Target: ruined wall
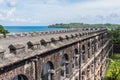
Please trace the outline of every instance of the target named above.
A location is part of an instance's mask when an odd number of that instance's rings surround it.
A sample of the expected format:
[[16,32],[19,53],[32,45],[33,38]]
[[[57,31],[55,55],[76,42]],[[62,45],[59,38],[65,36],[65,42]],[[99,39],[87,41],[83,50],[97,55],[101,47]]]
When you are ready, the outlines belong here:
[[21,74],[26,76],[29,80],[35,80],[35,73],[34,66],[34,62],[33,62],[24,61],[20,62],[16,64],[3,68],[1,68],[0,73],[0,80],[11,80],[16,76]]
[[[50,66],[52,66],[51,71],[53,76],[52,80],[81,80],[88,79],[93,80],[94,76],[93,77],[92,74],[96,74],[96,76],[100,77],[101,68],[100,67],[101,65],[99,61],[101,58],[104,59],[106,58],[105,54],[108,49],[109,49],[111,45],[107,47],[104,47],[105,44],[108,45],[107,40],[109,41],[109,37],[108,39],[105,31],[99,31],[97,32],[92,34],[92,32],[88,34],[89,33],[84,32],[84,33],[77,34],[71,35],[73,34],[68,35],[70,39],[68,40],[65,35],[63,38],[62,36],[63,40],[60,38],[50,38],[50,41],[43,42],[46,40],[43,40],[39,46],[41,48],[37,48],[36,50],[36,45],[37,47],[39,43],[40,44],[40,41],[36,43],[37,42],[32,42],[34,46],[30,49],[31,52],[33,51],[35,55],[33,57],[25,59],[26,60],[16,62],[16,63],[10,65],[2,68],[0,70],[0,80],[11,80],[16,76],[21,74],[26,76],[28,79],[29,80],[42,80],[41,77],[42,77],[44,65],[47,63],[51,63]],[[69,56],[65,59],[67,59],[65,63],[67,67],[67,69],[69,73],[63,79],[61,76],[61,71],[62,69],[61,64],[62,58],[65,56]],[[74,57],[76,57],[78,66],[77,65],[74,70],[73,65],[74,64],[75,64],[73,60]],[[14,46],[12,44],[11,48],[14,47],[15,46],[18,50],[22,47],[23,49],[24,45],[23,47],[19,45],[19,46],[14,45]],[[15,53],[15,56],[19,57],[16,53],[20,52],[20,53],[22,56],[21,51],[19,51]],[[75,56],[75,49],[77,49],[78,52]],[[102,60],[101,61],[102,65],[105,62],[106,61]],[[93,69],[95,69],[96,72],[94,73]],[[27,54],[29,55],[33,54],[32,53]],[[28,47],[24,46],[28,49],[29,51]],[[95,61],[93,60],[96,60],[96,63],[94,63]],[[98,36],[97,33],[100,33]],[[90,54],[89,56],[88,58],[88,54]],[[103,68],[105,67],[103,66],[102,66]],[[84,63],[83,61],[84,58]],[[92,75],[92,78],[89,77],[91,77]],[[42,79],[45,80],[47,79]],[[43,53],[42,51],[43,49]],[[24,54],[26,54],[25,52]],[[103,37],[105,38],[102,38]],[[84,39],[81,39],[82,38]]]
[[72,60],[75,47],[76,48],[78,48],[78,45],[77,44],[73,44],[73,45],[61,48],[61,49],[48,52],[48,53],[45,54],[47,55],[41,55],[40,60],[39,58],[39,63],[41,64],[38,64],[39,74],[40,76],[38,76],[38,79],[42,79],[41,78],[42,69],[44,64],[50,61],[51,62],[53,63],[54,67],[54,68],[56,71],[54,77],[55,80],[61,80],[61,72],[60,74],[61,70],[61,61],[62,57],[66,54],[69,56],[69,60],[70,62],[68,63],[71,63],[67,66],[69,66],[69,75],[70,73],[69,78],[72,73],[71,69],[72,71],[72,67],[73,63],[72,65],[73,61]]

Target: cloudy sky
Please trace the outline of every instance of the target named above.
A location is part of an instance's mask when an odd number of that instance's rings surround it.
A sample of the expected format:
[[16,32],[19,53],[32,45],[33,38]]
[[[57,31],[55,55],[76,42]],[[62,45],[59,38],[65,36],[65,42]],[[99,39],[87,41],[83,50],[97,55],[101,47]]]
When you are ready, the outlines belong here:
[[66,23],[75,22],[92,23],[120,23],[120,0],[0,0],[0,24],[5,25],[47,25],[57,23]]

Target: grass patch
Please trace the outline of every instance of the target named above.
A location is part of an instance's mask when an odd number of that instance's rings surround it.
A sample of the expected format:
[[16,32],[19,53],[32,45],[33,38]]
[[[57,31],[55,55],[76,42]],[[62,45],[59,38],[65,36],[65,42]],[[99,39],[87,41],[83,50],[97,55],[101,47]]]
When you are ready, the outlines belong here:
[[[104,80],[120,80],[120,54],[114,54],[112,57],[113,62],[110,62],[110,65],[108,67]],[[118,76],[117,79],[113,79],[113,77],[116,77],[114,76]],[[112,75],[112,73],[113,73],[113,74]]]

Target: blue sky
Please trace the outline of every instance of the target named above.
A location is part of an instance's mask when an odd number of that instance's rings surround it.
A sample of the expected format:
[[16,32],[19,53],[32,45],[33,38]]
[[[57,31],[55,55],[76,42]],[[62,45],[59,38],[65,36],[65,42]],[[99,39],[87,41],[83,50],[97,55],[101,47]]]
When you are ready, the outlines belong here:
[[75,22],[92,23],[120,23],[120,0],[0,0],[0,24],[5,25],[46,25],[58,23],[66,23]]

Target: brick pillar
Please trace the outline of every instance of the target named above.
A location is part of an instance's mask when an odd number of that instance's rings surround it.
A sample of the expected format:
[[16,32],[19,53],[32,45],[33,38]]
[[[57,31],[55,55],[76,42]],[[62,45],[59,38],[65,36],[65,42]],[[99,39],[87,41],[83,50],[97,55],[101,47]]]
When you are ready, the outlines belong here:
[[80,80],[87,80],[86,74],[86,70],[85,69],[82,73],[82,79]]
[[89,46],[88,51],[88,58],[91,58],[91,50]]
[[82,61],[81,59],[82,63],[84,63],[86,62],[86,58],[85,51],[82,51],[81,55],[83,55],[81,57]]
[[91,67],[90,64],[88,68],[87,66],[87,79],[90,79],[91,75]]
[[90,57],[92,57],[92,48],[89,49]]

